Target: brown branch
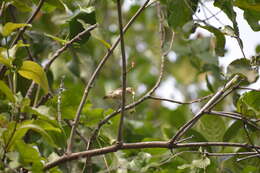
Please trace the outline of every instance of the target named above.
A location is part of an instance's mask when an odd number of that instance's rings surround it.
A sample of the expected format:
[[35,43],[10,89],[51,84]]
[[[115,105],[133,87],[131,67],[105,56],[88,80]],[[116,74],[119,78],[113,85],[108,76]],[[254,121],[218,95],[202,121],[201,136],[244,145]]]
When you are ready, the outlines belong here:
[[47,170],[63,163],[81,158],[90,157],[111,153],[121,150],[130,149],[136,149],[153,148],[157,148],[174,149],[179,148],[200,147],[214,146],[231,147],[239,147],[249,149],[251,149],[255,147],[260,150],[260,146],[252,146],[247,144],[239,143],[219,142],[204,142],[184,143],[176,144],[172,146],[170,141],[163,141],[165,142],[159,141],[152,141],[150,142],[129,143],[123,143],[122,145],[118,145],[116,144],[111,146],[105,147],[98,149],[89,150],[81,152],[73,153],[69,155],[64,155],[59,158],[56,160],[48,163],[44,166],[44,170]]
[[[62,53],[70,46],[76,41],[80,40],[82,36],[91,31],[97,27],[97,24],[93,24],[95,25],[92,25],[83,31],[78,34],[69,41],[62,47],[56,51],[48,61],[44,67],[44,70],[47,71],[55,60],[58,58],[61,53]],[[32,82],[28,90],[27,89],[26,97],[31,98],[31,97],[33,93],[34,87],[35,89],[36,83],[34,82]],[[42,99],[43,98],[39,99],[42,100]],[[38,103],[37,105],[39,105]]]
[[234,88],[234,84],[236,84],[239,80],[239,76],[237,75],[235,75],[228,83],[213,96],[200,110],[194,117],[180,128],[172,139],[170,140],[172,145],[189,129],[197,122],[204,113],[204,112],[209,111],[212,107],[212,105],[215,105],[222,100],[221,98],[230,88],[231,92]]
[[88,28],[83,31],[79,33],[69,41],[65,43],[65,45],[56,51],[49,60],[46,64],[44,68],[45,71],[47,71],[53,62],[58,58],[61,53],[62,53],[70,46],[75,42],[81,39],[81,37],[87,33],[88,33],[93,30],[97,27],[97,24],[95,24],[88,27]]
[[121,55],[122,57],[122,68],[121,72],[122,80],[122,91],[121,108],[121,114],[118,131],[117,142],[120,144],[122,142],[123,134],[123,128],[124,122],[125,110],[126,92],[126,79],[127,81],[126,74],[127,76],[126,67],[126,58],[125,51],[124,38],[123,27],[122,16],[121,5],[121,1],[119,0],[117,0],[117,5],[118,19],[120,34]]
[[[74,122],[68,142],[67,151],[67,153],[70,153],[72,148],[72,144],[73,138],[78,122],[79,121],[81,112],[86,101],[91,88],[93,87],[93,84],[97,76],[104,65],[105,63],[112,54],[114,50],[117,46],[121,38],[119,36],[116,41],[108,51],[104,57],[102,59],[93,73],[84,90],[84,92],[80,103],[75,116]],[[146,0],[146,1],[138,10],[126,25],[123,31],[126,32],[127,30],[135,20],[141,13],[145,8],[147,4],[148,4],[150,0]]]

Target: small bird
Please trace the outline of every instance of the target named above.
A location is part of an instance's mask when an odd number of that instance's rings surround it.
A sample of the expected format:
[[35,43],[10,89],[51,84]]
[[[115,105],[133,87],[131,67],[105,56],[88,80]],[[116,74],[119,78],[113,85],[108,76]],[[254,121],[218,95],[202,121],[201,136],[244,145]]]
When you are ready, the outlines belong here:
[[[102,98],[104,99],[120,99],[122,96],[123,89],[121,88],[117,88],[119,89],[116,89],[108,93],[107,95]],[[132,89],[134,88],[128,87],[126,89],[126,94],[130,94],[134,96],[135,94],[134,90]]]

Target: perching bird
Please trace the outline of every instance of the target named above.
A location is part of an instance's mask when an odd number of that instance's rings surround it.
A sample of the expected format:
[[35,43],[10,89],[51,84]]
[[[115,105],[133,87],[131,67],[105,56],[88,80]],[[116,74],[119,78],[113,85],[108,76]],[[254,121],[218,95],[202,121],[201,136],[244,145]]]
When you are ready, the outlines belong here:
[[[110,92],[105,96],[104,95],[103,99],[120,99],[122,96],[122,92],[123,92],[122,88],[119,88]],[[135,94],[135,93],[133,89],[134,88],[128,87],[126,89],[126,94],[130,94],[134,96]]]

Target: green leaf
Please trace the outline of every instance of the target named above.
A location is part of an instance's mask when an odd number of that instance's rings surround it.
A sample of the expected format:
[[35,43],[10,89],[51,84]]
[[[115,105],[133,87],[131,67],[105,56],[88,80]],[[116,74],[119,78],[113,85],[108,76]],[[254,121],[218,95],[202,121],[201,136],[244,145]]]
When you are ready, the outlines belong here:
[[1,91],[5,94],[9,101],[14,102],[15,102],[15,99],[13,94],[11,90],[4,82],[5,81],[1,81],[0,79],[0,91]]
[[260,12],[260,2],[247,0],[235,0],[234,5],[242,9],[246,9],[249,10]]
[[254,91],[250,91],[245,93],[240,97],[240,98],[237,103],[237,108],[238,112],[242,113],[243,115],[255,117],[259,118],[260,116],[260,92]]
[[220,56],[224,56],[225,50],[225,41],[226,43],[225,37],[222,32],[218,29],[212,26],[203,26],[199,25],[199,27],[203,28],[214,34],[216,38],[216,44],[215,48],[216,54]]
[[179,29],[192,19],[192,16],[195,12],[197,8],[198,1],[189,1],[177,0],[173,0],[168,3],[167,6],[168,15],[167,20],[170,26],[174,29]]
[[206,113],[200,120],[198,126],[200,132],[205,136],[208,141],[217,141],[221,139],[222,139],[226,126],[225,128],[225,124],[222,118],[217,116],[207,115]]
[[238,59],[234,61],[230,64],[229,65],[227,69],[227,73],[230,77],[231,76],[235,74],[238,74],[246,78],[249,83],[252,83],[256,81],[258,77],[258,73],[257,70],[252,69],[251,64],[250,66],[250,61],[248,59],[242,58],[244,59]]
[[30,79],[37,83],[38,84],[44,89],[45,93],[48,93],[49,89],[48,81],[45,73],[42,67],[38,64],[32,61],[24,61],[21,67],[18,71],[19,74],[25,78]]
[[16,7],[19,11],[24,12],[28,12],[32,11],[32,7],[28,6],[30,5],[24,2],[25,1],[17,0],[13,0],[12,3],[12,5]]
[[9,59],[5,58],[0,55],[0,63],[10,68],[12,67],[12,63],[11,59]]
[[[82,10],[78,12],[69,20],[70,38],[71,39],[81,32],[85,30],[84,27],[83,25],[82,27],[82,22],[83,22],[86,24],[90,24],[92,25],[96,23],[96,16],[95,11],[87,12]],[[90,37],[90,33],[86,33],[86,34],[82,36],[80,41],[76,41],[81,44],[82,44],[88,41],[89,37]],[[80,20],[81,22],[79,22]]]
[[5,24],[2,31],[2,35],[6,37],[7,36],[8,36],[17,29],[22,28],[26,26],[28,27],[32,25],[28,24],[22,23],[15,23],[9,22]]
[[260,23],[259,25],[260,16],[258,11],[254,11],[244,10],[244,18],[245,18],[252,29],[252,30],[256,31],[260,31]]
[[41,135],[51,146],[56,147],[57,147],[50,135],[46,132],[43,128],[36,124],[33,124],[33,122],[31,123],[27,123],[20,126],[17,130],[17,131],[22,130],[29,130],[29,129],[34,131],[40,134],[41,134]]

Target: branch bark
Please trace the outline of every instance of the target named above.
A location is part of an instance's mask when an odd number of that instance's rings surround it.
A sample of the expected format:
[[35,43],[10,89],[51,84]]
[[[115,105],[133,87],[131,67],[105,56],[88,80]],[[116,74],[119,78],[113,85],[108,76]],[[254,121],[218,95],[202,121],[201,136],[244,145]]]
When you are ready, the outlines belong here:
[[246,144],[238,143],[218,142],[203,142],[185,143],[175,144],[173,147],[170,142],[171,141],[164,141],[166,142],[158,141],[152,141],[154,142],[149,142],[129,143],[122,143],[122,145],[118,145],[116,144],[111,146],[105,147],[98,149],[89,150],[81,152],[73,153],[69,155],[64,155],[57,159],[57,160],[47,163],[44,167],[45,171],[56,166],[69,161],[75,160],[79,158],[91,157],[115,152],[120,150],[131,149],[155,148],[175,149],[179,148],[200,147],[214,146],[231,147],[239,147],[248,149],[252,149],[255,148],[260,149],[260,146],[254,146]]
[[[72,147],[73,143],[72,145],[73,138],[80,116],[81,112],[86,101],[91,88],[93,87],[93,84],[97,76],[101,70],[105,63],[112,54],[114,50],[117,46],[118,45],[121,38],[119,36],[116,41],[108,51],[104,57],[102,59],[97,67],[93,73],[84,90],[84,92],[76,114],[74,120],[74,124],[72,128],[70,136],[68,141],[67,152],[67,153],[71,153]],[[135,14],[126,25],[124,28],[124,34],[127,30],[135,20],[141,13],[145,8],[147,4],[148,4],[150,0],[146,0],[146,1],[138,10]]]

